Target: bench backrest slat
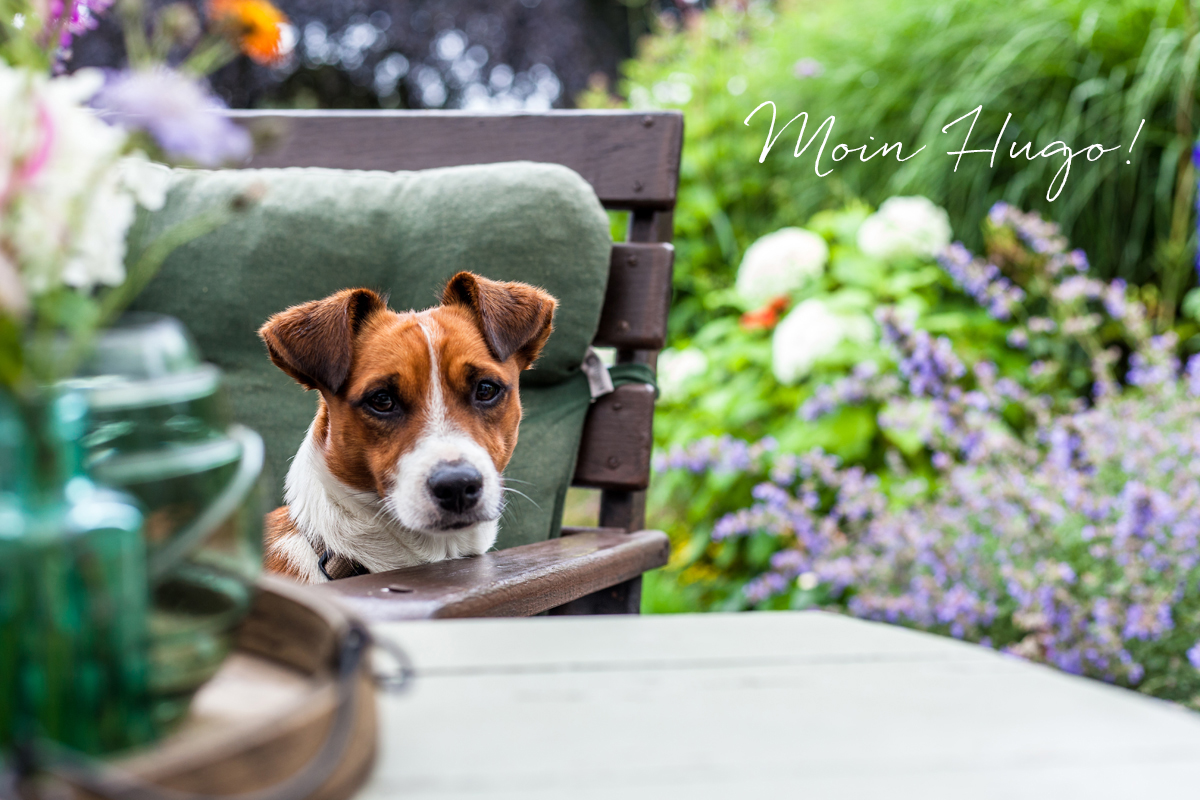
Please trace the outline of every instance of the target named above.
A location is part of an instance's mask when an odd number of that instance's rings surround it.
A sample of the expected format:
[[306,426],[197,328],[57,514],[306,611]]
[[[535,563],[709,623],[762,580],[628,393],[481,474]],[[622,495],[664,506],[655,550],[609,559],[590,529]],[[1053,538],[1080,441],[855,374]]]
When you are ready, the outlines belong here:
[[278,141],[253,158],[249,167],[320,167],[394,171],[523,160],[566,165],[590,182],[604,206],[615,209],[670,209],[675,205],[683,117],[677,113],[564,111],[541,114],[479,114],[438,111],[230,111],[230,116],[250,121],[270,135],[270,126],[277,125]]
[[669,243],[644,244],[638,243],[618,243],[613,247],[608,286],[600,322],[594,342],[598,346],[612,347],[622,350],[659,350],[665,345],[674,253]]

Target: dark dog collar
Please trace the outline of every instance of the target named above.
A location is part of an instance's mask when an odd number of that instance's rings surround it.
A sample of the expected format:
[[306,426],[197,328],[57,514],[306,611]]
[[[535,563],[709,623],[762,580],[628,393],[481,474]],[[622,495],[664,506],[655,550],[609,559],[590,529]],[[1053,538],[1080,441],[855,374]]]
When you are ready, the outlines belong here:
[[318,564],[320,571],[325,578],[332,581],[343,578],[369,574],[369,570],[356,561],[348,557],[334,553],[326,548],[322,539],[312,545],[318,557]]

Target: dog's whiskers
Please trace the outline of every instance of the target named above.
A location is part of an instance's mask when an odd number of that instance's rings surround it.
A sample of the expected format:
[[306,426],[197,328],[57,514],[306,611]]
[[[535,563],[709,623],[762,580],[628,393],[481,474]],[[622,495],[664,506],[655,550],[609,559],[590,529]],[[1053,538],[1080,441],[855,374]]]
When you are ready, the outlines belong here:
[[506,486],[502,487],[503,492],[517,495],[523,497],[535,506],[535,508],[541,509],[540,505],[526,494],[516,489]]

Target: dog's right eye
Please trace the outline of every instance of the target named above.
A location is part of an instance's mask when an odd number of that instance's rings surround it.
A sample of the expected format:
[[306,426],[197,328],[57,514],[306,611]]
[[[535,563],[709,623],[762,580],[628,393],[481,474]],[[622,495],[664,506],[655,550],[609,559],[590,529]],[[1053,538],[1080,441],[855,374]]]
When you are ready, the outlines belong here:
[[366,403],[371,410],[381,414],[391,413],[397,409],[397,404],[394,397],[388,391],[377,391],[368,397]]

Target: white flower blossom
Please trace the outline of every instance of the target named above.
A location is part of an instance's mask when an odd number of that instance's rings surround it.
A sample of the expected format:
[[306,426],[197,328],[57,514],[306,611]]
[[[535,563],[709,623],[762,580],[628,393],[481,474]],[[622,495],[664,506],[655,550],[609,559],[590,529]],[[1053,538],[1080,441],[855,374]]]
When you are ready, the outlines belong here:
[[778,296],[790,294],[821,273],[829,257],[829,249],[824,239],[816,233],[794,227],[787,227],[762,237],[752,244],[746,251],[737,275],[736,288],[740,297],[751,305],[758,306]]
[[663,350],[659,355],[657,366],[657,382],[661,399],[665,401],[681,400],[685,395],[686,383],[702,375],[707,371],[709,364],[707,356],[698,348],[690,347],[679,350],[671,348]]
[[868,342],[875,337],[875,325],[863,314],[837,314],[822,300],[813,298],[799,303],[776,328],[772,340],[772,369],[777,379],[783,384],[793,384],[807,376],[818,360],[831,354],[844,341]]
[[118,167],[122,185],[131,192],[139,205],[151,211],[159,210],[164,206],[172,171],[164,165],[152,162],[143,154],[139,152],[120,160]]
[[948,213],[923,196],[889,198],[882,204],[877,212],[866,219],[860,227],[857,238],[859,248],[863,253],[884,260],[906,257],[932,258],[950,244],[952,233]]
[[85,104],[103,84],[103,76],[96,70],[81,70],[70,76],[52,78],[0,64],[0,310],[22,315],[30,298],[64,285],[87,290],[99,285],[116,285],[124,281],[125,235],[134,218],[137,198],[149,207],[161,207],[166,185],[165,176],[148,165],[126,166],[118,162],[127,143],[126,133],[101,121]]

